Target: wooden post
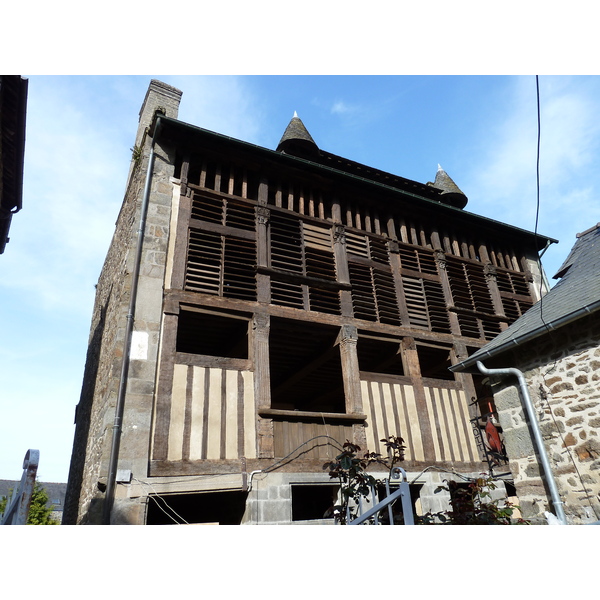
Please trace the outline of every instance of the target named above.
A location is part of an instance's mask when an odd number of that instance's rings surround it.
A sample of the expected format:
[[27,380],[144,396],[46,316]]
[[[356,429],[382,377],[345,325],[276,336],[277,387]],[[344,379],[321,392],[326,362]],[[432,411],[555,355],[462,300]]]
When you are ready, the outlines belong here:
[[410,377],[413,388],[423,446],[425,461],[435,461],[435,452],[433,442],[433,430],[432,415],[430,415],[427,406],[425,396],[425,392],[421,375],[420,365],[414,338],[407,337],[402,340],[401,344],[403,357],[404,371]]
[[171,288],[182,290],[185,284],[186,265],[188,248],[188,240],[189,224],[191,216],[191,210],[192,204],[191,191],[188,187],[188,195],[181,194],[179,201],[179,208],[177,220],[175,243],[171,280]]
[[406,298],[402,282],[401,269],[401,263],[399,253],[399,246],[397,240],[388,240],[388,254],[392,272],[395,287],[396,297],[400,318],[402,325],[406,327],[410,326],[410,320],[406,302]]
[[[356,327],[349,325],[342,325],[338,339],[339,343],[344,389],[346,404],[346,412],[353,414],[363,414],[363,409],[357,349],[358,335]],[[363,424],[355,424],[353,427],[353,442],[366,451],[366,436]]]
[[[254,368],[254,389],[256,410],[266,409],[271,407],[269,348],[270,316],[265,313],[256,313],[253,320],[252,333],[252,349]],[[274,458],[273,433],[273,420],[257,417],[257,450],[259,458]]]
[[[346,284],[350,284],[350,280],[348,263],[346,249],[345,227],[341,224],[335,224],[333,230],[333,247],[335,259],[337,275],[337,281]],[[341,314],[344,316],[352,317],[353,313],[351,290],[340,290],[340,296]]]
[[[257,207],[256,220],[257,265],[260,267],[267,267],[269,264],[269,251],[268,224],[270,216],[270,210],[262,205]],[[262,273],[257,273],[257,301],[265,304],[270,302],[270,277]]]

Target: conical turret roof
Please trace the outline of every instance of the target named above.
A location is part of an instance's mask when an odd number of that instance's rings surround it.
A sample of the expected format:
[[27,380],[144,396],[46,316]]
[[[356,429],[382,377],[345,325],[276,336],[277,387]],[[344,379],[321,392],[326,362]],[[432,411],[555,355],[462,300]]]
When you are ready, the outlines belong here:
[[319,150],[316,144],[296,112],[294,112],[294,115],[287,127],[277,147],[276,151],[299,156],[315,155]]
[[434,183],[429,182],[428,184],[442,190],[440,200],[445,203],[460,208],[464,208],[468,201],[467,197],[458,187],[442,167],[438,163],[438,168]]

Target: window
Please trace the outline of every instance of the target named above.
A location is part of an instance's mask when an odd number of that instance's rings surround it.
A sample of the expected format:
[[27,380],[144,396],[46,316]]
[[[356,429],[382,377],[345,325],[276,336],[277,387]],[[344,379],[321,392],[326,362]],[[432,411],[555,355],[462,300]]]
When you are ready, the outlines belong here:
[[509,324],[513,322],[517,319],[533,305],[529,289],[528,279],[526,273],[513,272],[497,268],[497,282],[504,310]]
[[182,308],[179,315],[176,346],[176,351],[185,353],[243,359],[248,358],[248,335],[249,317],[240,315],[226,315],[213,312]]
[[359,366],[361,371],[403,376],[404,371],[399,341],[385,340],[364,335],[359,335],[357,350]]
[[462,335],[475,338],[492,339],[500,333],[500,321],[497,317],[488,285],[485,277],[483,265],[458,259],[451,257],[447,257],[447,270],[452,296]]
[[446,303],[433,252],[425,249],[399,245],[398,250],[401,266],[401,275],[409,321],[413,327],[419,327],[442,333],[450,333],[450,327]]
[[451,365],[450,348],[418,342],[416,346],[419,360],[422,377],[427,378],[447,380],[455,381],[454,374],[448,370]]
[[270,250],[271,302],[280,305],[333,314],[340,314],[339,287],[336,282],[336,271],[332,243],[331,226],[323,224],[303,221],[292,215],[272,211],[270,218]]
[[156,495],[149,496],[146,521],[146,525],[200,524],[240,525],[246,509],[247,492],[233,491],[227,492],[194,493],[188,494],[165,494],[160,496]]
[[346,238],[349,271],[352,288],[352,301],[355,318],[395,325],[401,325],[394,280],[388,254],[387,244],[385,240],[371,236],[357,234],[347,231]]
[[324,484],[319,485],[291,485],[292,499],[292,521],[298,521],[328,519],[333,519],[333,508],[337,501],[337,497],[339,490],[339,486]]
[[217,196],[195,194],[193,199],[189,233],[185,283],[186,290],[251,301],[256,300],[256,245],[254,205]]
[[270,355],[271,407],[275,409],[345,413],[345,399],[339,346],[337,342],[339,328],[313,323],[272,318],[269,337]]
[[[423,485],[419,484],[410,484],[409,489],[411,500],[413,519],[418,515],[422,515],[420,504],[420,495]],[[399,498],[393,502],[392,509],[393,525],[405,525],[403,508],[401,499]],[[387,507],[379,512],[378,517],[379,523],[383,525],[390,525],[389,511]],[[387,496],[386,490],[384,485],[378,485],[377,490],[378,500],[383,501]],[[399,486],[391,484],[390,487],[390,494],[395,492]]]

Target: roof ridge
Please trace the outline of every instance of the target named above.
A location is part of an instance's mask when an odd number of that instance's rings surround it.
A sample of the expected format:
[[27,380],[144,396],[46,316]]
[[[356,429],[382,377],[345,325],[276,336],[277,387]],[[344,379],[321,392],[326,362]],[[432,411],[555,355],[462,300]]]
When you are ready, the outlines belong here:
[[576,238],[580,238],[589,233],[599,228],[600,227],[600,223],[595,224],[597,225],[591,227],[583,232],[579,233],[576,234]]

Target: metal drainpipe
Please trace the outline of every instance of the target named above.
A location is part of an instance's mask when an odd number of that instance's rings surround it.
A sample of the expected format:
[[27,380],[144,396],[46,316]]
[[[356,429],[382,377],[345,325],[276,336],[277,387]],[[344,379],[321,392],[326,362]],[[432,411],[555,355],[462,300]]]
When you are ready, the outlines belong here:
[[485,375],[513,375],[517,377],[521,394],[529,419],[530,424],[533,431],[534,439],[540,459],[546,480],[548,484],[556,515],[563,526],[567,524],[566,518],[563,509],[563,503],[560,498],[556,484],[547,455],[539,426],[523,373],[516,368],[488,369],[479,361],[476,362],[477,366],[481,373]]
[[136,253],[132,277],[132,283],[129,307],[127,317],[121,374],[117,400],[116,405],[106,491],[102,517],[102,524],[110,525],[110,516],[114,502],[117,469],[124,408],[124,404],[130,360],[130,350],[137,296],[137,292],[141,262],[146,220],[154,162],[154,145],[160,121],[160,114],[156,114],[157,120],[155,126],[155,130],[150,150],[141,211]]

